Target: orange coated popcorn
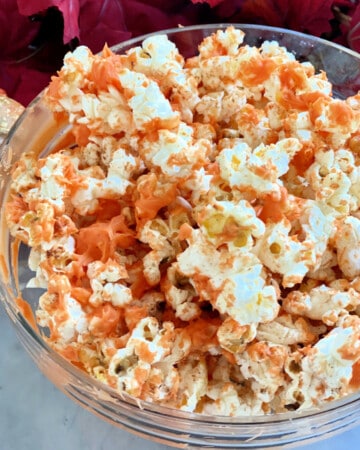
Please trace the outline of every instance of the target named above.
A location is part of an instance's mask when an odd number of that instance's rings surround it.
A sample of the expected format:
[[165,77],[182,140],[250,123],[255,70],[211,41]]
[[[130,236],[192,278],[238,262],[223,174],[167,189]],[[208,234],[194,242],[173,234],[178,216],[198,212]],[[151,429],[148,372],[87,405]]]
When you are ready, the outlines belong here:
[[44,100],[52,111],[71,123],[74,144],[38,159],[32,154],[23,155],[14,170],[6,217],[11,234],[31,247],[29,266],[35,273],[28,286],[46,289],[39,302],[37,317],[39,325],[50,329],[49,343],[61,354],[94,377],[139,399],[197,413],[242,416],[309,408],[344,396],[357,389],[360,355],[360,155],[358,148],[360,121],[359,95],[342,101],[333,97],[331,83],[308,62],[303,63],[276,42],[264,42],[259,48],[243,45],[243,32],[232,27],[203,39],[196,55],[187,61],[165,35],[150,37],[121,57],[105,47],[102,55],[94,55],[84,46],[65,56],[64,65],[45,92]]

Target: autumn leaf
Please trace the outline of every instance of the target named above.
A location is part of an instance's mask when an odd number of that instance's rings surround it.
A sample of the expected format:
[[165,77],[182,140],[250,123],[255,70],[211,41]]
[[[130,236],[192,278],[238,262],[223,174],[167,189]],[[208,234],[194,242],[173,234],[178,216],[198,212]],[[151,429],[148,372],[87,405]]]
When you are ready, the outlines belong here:
[[30,22],[27,17],[21,15],[18,10],[16,3],[10,2],[6,0],[0,0],[0,74],[2,73],[3,65],[3,61],[16,61],[21,54],[23,49],[27,47],[28,43],[36,36],[39,30],[39,24],[34,22]]
[[64,35],[63,40],[65,44],[69,42],[74,38],[79,37],[80,32],[78,20],[80,7],[80,0],[34,0],[30,1],[26,0],[17,0],[19,12],[25,16],[31,16],[46,10],[51,7],[56,7],[62,12],[64,19]]
[[210,7],[215,7],[217,6],[225,0],[191,0],[193,4],[200,3],[205,3],[209,4]]
[[333,17],[332,6],[333,0],[245,0],[242,6],[240,13],[236,20],[251,23],[259,23],[277,27],[282,27],[319,36],[327,32],[331,31],[330,21]]
[[360,4],[359,4],[353,14],[352,17],[350,25],[350,30],[348,33],[347,37],[347,41],[350,47],[351,48],[356,51],[360,53]]

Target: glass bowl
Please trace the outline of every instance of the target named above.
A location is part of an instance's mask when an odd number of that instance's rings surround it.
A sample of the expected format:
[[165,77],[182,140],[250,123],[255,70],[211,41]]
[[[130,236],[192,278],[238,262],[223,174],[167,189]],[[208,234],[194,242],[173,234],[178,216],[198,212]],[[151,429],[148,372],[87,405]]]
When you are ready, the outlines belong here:
[[[8,232],[2,210],[1,214],[0,265],[0,295],[6,311],[17,332],[19,339],[39,368],[59,389],[87,409],[113,424],[148,439],[180,448],[209,448],[220,449],[247,448],[256,449],[293,447],[333,436],[360,423],[360,393],[328,404],[318,409],[261,416],[235,418],[207,416],[175,410],[137,400],[121,394],[92,378],[65,360],[47,344],[32,318],[40,293],[39,289],[26,289],[27,280],[32,276],[27,266],[28,249],[21,246],[17,262],[13,241]],[[360,87],[360,55],[348,49],[318,38],[283,29],[254,25],[233,24],[246,32],[245,43],[258,46],[265,40],[275,40],[294,53],[298,60],[308,60],[319,70],[324,69],[333,85],[334,94],[341,98],[356,94]],[[23,152],[33,149],[44,155],[68,142],[69,124],[55,122],[51,113],[44,104],[41,93],[29,106],[14,125],[0,149],[0,206],[7,198],[11,167]],[[226,28],[230,24],[213,24],[165,30],[160,33],[166,33],[185,57],[193,56],[197,50],[197,45],[207,36],[217,30]],[[113,48],[114,53],[122,53],[132,47],[140,44],[147,35],[121,43]],[[27,302],[19,301],[19,290],[22,298]]]

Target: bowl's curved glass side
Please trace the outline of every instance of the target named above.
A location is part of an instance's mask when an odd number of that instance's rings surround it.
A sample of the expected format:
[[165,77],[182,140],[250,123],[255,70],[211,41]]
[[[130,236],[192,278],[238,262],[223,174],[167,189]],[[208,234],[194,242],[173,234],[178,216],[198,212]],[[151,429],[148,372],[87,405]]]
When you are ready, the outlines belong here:
[[272,422],[270,417],[262,423],[237,423],[226,418],[216,418],[212,420],[189,414],[184,418],[180,412],[173,411],[170,415],[159,408],[142,409],[128,401],[123,401],[116,395],[112,396],[96,389],[93,385],[79,382],[78,378],[73,378],[60,365],[53,371],[46,370],[47,375],[64,393],[84,407],[112,424],[149,439],[179,448],[248,449],[283,448],[294,447],[314,442],[334,436],[360,424],[358,400],[346,405],[340,412],[336,409],[306,417],[301,417]]
[[8,197],[11,179],[11,169],[13,165],[19,158],[23,151],[27,149],[28,136],[34,133],[29,131],[34,119],[34,111],[38,102],[38,98],[32,105],[21,114],[0,146],[0,255],[1,259],[0,270],[0,297],[10,318],[15,322],[16,309],[15,302],[10,300],[16,298],[16,284],[13,276],[11,256],[11,246],[12,240],[7,229],[5,217],[5,204]]
[[[40,95],[35,99],[18,119],[0,147],[0,256],[1,260],[0,269],[0,293],[6,309],[12,320],[16,320],[16,316],[21,313],[14,299],[19,295],[17,288],[22,292],[26,288],[26,284],[31,275],[27,262],[27,249],[22,247],[19,256],[19,261],[13,261],[13,253],[12,246],[14,242],[8,231],[5,218],[5,206],[10,193],[11,175],[11,170],[23,153],[33,152],[39,156],[48,153],[62,141],[69,127],[67,124],[56,121]],[[38,298],[38,292],[34,290],[27,290],[26,299],[34,311]],[[14,278],[18,275],[18,279]]]
[[86,409],[112,424],[148,439],[179,448],[239,449],[292,448],[336,435],[360,424],[359,408],[360,402],[358,398],[347,403],[343,401],[342,406],[327,409],[308,416],[287,414],[277,420],[270,416],[247,418],[240,424],[238,418],[208,417],[164,408],[135,400],[117,393],[95,381],[56,355],[52,355],[34,336],[34,332],[26,322],[16,330],[22,344],[44,375],[65,394]]

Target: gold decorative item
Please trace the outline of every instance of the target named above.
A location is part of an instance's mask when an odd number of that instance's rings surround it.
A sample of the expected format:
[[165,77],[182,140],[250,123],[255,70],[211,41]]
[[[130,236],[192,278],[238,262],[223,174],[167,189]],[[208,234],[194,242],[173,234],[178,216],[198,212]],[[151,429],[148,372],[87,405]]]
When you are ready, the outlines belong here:
[[1,144],[10,130],[12,126],[21,113],[23,112],[24,108],[21,104],[14,100],[8,97],[5,92],[0,89],[0,144]]

